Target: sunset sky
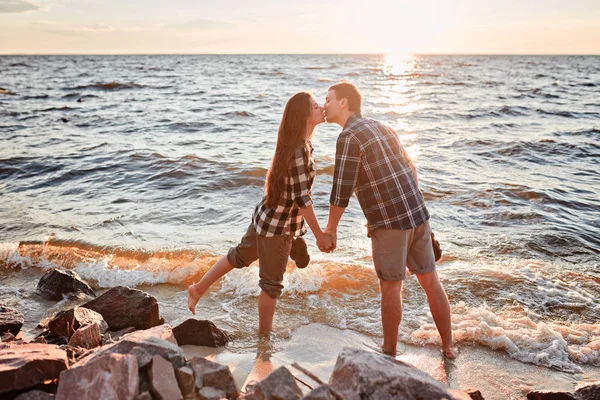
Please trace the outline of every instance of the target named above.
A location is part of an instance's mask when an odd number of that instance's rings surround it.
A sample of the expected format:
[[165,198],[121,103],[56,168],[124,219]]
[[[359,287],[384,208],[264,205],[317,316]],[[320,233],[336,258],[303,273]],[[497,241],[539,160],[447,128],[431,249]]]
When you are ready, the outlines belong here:
[[43,54],[264,53],[425,53],[498,54],[600,54],[600,0],[506,0],[502,1],[458,0],[449,1],[437,0],[406,1],[394,0],[304,0],[300,1],[262,0],[173,0],[169,1],[149,0],[0,0],[0,54]]

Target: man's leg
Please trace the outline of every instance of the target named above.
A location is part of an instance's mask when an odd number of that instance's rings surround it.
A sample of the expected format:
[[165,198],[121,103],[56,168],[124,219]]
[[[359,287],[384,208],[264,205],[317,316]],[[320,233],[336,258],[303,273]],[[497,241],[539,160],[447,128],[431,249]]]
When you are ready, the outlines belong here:
[[190,285],[188,288],[188,307],[195,316],[195,308],[198,301],[204,294],[208,288],[227,273],[231,271],[234,267],[229,262],[226,256],[223,256],[213,265],[201,279],[200,281],[195,284]]
[[388,355],[395,356],[396,352],[398,337],[398,331],[402,316],[402,300],[401,296],[402,286],[402,281],[386,281],[380,278],[381,298],[381,305],[382,321],[384,341],[382,348],[383,352]]
[[458,354],[453,342],[451,323],[451,313],[448,299],[445,291],[440,282],[436,271],[432,271],[424,274],[416,274],[417,279],[425,291],[428,301],[431,313],[441,338],[444,355],[449,358],[455,358]]
[[270,297],[264,290],[261,290],[259,297],[258,311],[259,317],[259,333],[264,334],[270,334],[272,330],[272,326],[277,300],[278,299]]

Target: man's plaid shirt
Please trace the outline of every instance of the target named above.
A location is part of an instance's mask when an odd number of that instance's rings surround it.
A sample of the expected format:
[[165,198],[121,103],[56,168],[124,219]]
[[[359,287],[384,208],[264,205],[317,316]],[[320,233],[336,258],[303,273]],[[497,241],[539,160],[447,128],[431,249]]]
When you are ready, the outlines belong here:
[[297,148],[290,164],[288,176],[284,178],[285,188],[276,207],[267,207],[265,196],[257,205],[253,215],[254,226],[258,235],[270,237],[280,235],[300,236],[305,234],[307,230],[304,219],[299,213],[299,209],[312,205],[312,187],[316,173],[314,161],[312,157],[313,148],[309,141],[309,149],[302,145]]
[[348,121],[337,139],[336,148],[335,168],[330,203],[336,206],[347,207],[351,196],[355,192],[361,207],[366,217],[369,235],[377,228],[398,229],[412,229],[424,223],[430,217],[425,205],[423,197],[414,178],[409,164],[405,158],[402,145],[396,132],[389,127],[377,121],[363,117],[359,114],[354,114]]

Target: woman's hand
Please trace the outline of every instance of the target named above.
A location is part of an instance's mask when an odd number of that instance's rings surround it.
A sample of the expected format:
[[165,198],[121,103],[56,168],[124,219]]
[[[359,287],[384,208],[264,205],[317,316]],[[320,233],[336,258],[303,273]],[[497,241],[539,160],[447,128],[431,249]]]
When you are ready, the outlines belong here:
[[333,251],[336,247],[336,237],[334,236],[329,232],[325,232],[321,235],[317,241],[317,245],[322,252],[326,252],[328,253]]

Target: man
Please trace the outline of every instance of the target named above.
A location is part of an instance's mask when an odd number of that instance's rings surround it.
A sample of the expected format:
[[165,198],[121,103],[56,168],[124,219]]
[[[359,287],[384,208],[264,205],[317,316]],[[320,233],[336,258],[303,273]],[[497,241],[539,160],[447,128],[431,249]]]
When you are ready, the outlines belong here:
[[356,86],[348,82],[342,82],[330,87],[324,105],[324,112],[327,122],[339,124],[343,129],[337,140],[334,177],[330,200],[329,218],[325,232],[333,238],[333,247],[318,242],[319,247],[325,251],[333,251],[337,241],[337,227],[354,191],[368,222],[368,234],[371,238],[374,265],[379,279],[382,297],[381,306],[384,340],[382,348],[383,353],[395,356],[402,311],[401,290],[407,266],[417,277],[426,294],[434,321],[442,340],[443,353],[448,358],[455,358],[458,353],[453,343],[449,302],[437,275],[429,225],[429,214],[418,186],[417,171],[394,130],[378,121],[362,117],[361,112],[362,98]]

